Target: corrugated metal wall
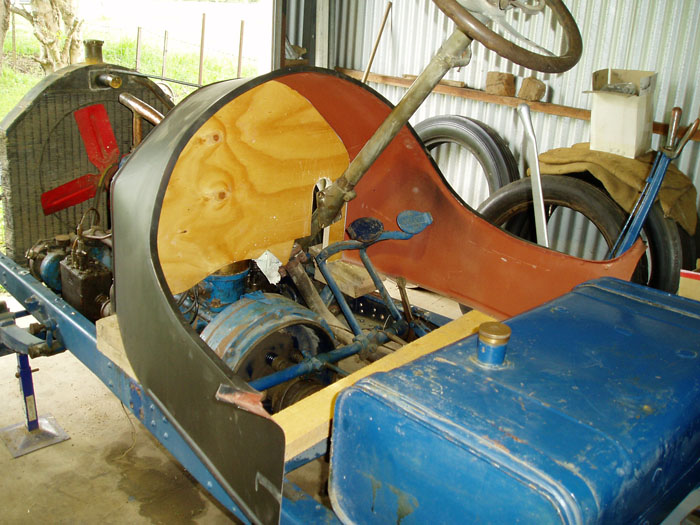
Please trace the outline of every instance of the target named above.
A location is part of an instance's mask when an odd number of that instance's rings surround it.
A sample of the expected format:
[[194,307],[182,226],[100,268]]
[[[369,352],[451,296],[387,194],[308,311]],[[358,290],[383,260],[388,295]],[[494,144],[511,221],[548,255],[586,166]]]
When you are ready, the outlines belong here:
[[[680,105],[685,110],[683,124],[700,114],[700,37],[696,28],[700,18],[700,2],[696,0],[565,0],[580,27],[584,44],[584,54],[579,64],[569,72],[558,75],[537,73],[513,64],[475,42],[470,66],[449,73],[446,78],[463,81],[469,87],[484,89],[487,70],[511,72],[521,79],[533,75],[548,85],[545,101],[590,110],[590,96],[583,91],[590,89],[592,72],[606,67],[658,71],[656,94],[655,121],[666,121],[673,106]],[[454,26],[430,0],[395,0],[372,69],[373,73],[395,76],[419,73]],[[338,0],[339,17],[337,66],[360,70],[365,67],[386,6],[386,0]],[[501,133],[510,145],[518,160],[521,156],[522,130],[514,108],[433,93],[410,121],[415,123],[430,116],[445,114],[461,114],[484,121]],[[541,151],[589,141],[589,122],[533,112],[533,122]],[[520,16],[510,18],[513,25],[523,34],[540,43],[550,24],[549,18]],[[690,142],[678,164],[700,187],[700,143]],[[398,102],[405,90],[380,84],[369,84],[394,103]],[[654,147],[660,137],[655,136]]]

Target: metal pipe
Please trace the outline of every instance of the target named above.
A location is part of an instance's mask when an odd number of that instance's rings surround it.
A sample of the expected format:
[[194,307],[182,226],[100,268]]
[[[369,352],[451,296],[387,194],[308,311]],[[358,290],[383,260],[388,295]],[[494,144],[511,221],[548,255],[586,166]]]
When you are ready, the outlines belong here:
[[121,74],[126,75],[135,76],[145,78],[149,78],[163,81],[168,82],[176,83],[178,84],[196,88],[201,87],[199,84],[194,83],[171,78],[158,75],[145,73],[141,73],[136,71],[128,71],[124,70],[126,71],[121,71]]
[[302,376],[325,367],[325,363],[335,363],[350,356],[360,353],[365,348],[375,348],[389,341],[388,333],[396,333],[405,331],[408,327],[403,319],[382,331],[375,330],[352,344],[305,359],[300,363],[250,382],[249,385],[259,391],[263,391],[295,378]]
[[549,243],[545,213],[545,209],[539,165],[538,152],[536,137],[532,123],[529,106],[523,103],[518,106],[518,113],[523,124],[526,141],[525,153],[531,170],[531,179],[536,231],[537,243],[545,247],[549,247]]
[[242,55],[243,51],[244,33],[244,20],[241,20],[240,26],[239,43],[237,62],[237,78],[241,78],[242,68]]
[[85,40],[84,43],[85,63],[90,64],[97,64],[103,62],[102,47],[104,43],[102,40],[90,39],[92,40]]
[[156,125],[160,123],[164,117],[162,113],[140,99],[129,93],[121,93],[119,96],[119,102],[131,110],[131,111],[150,122],[151,124]]
[[376,160],[443,77],[452,67],[466,65],[471,55],[465,57],[464,54],[472,40],[459,30],[455,30],[443,44],[424,70],[417,78],[399,103],[371,137],[340,178],[323,191],[318,193],[318,207],[312,218],[310,238],[334,221],[344,203],[355,198],[354,187]]
[[144,118],[154,125],[159,124],[164,117],[160,112],[140,99],[129,93],[121,93],[119,96],[119,102],[131,110],[133,115],[132,122],[132,146],[135,147],[141,143],[143,135],[143,127],[142,118]]
[[399,290],[401,298],[404,317],[408,324],[412,326],[414,319],[408,295],[406,288],[406,279],[403,277],[398,277],[396,280],[396,284]]
[[362,329],[350,308],[345,298],[327,266],[327,261],[324,259],[317,259],[318,267],[324,277],[334,296],[345,318],[352,330],[354,334],[358,336],[362,334]]
[[680,120],[682,113],[682,109],[679,107],[675,107],[673,108],[666,141],[666,149],[672,150],[675,143],[675,138],[678,131]]
[[97,76],[97,83],[105,87],[109,87],[115,89],[119,89],[122,85],[122,80],[119,76],[109,73],[103,73]]
[[324,303],[303,267],[302,264],[296,263],[291,264],[287,263],[286,268],[288,273],[299,290],[310,309],[322,316],[325,321],[329,324],[335,336],[341,343],[346,344],[352,342],[353,337],[346,332],[346,328],[341,323],[328,309]]
[[393,2],[389,1],[385,10],[379,30],[372,50],[370,55],[366,69],[362,78],[362,83],[366,83],[369,74],[381,39],[388,16],[392,7],[392,3]]
[[359,250],[360,257],[375,286],[379,292],[383,300],[390,312],[393,318],[398,321],[403,319],[403,317],[397,308],[388,292],[383,284],[382,280],[370,260],[366,252],[366,248],[364,248]]
[[132,147],[136,147],[141,143],[143,136],[143,124],[142,119],[136,112],[132,112]]

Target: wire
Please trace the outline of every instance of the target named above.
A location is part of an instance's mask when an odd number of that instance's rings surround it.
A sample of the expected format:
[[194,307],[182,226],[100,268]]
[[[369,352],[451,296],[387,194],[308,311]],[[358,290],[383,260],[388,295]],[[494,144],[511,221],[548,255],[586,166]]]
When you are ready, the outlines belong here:
[[135,448],[136,442],[136,430],[134,425],[124,404],[120,402],[121,407],[124,412],[131,427],[131,432],[132,442],[130,446],[117,458],[122,459]]
[[[198,286],[196,285],[189,290],[181,295],[176,304],[178,308],[184,303],[187,297],[191,294],[192,296],[192,303],[184,310],[181,313],[185,319],[189,324],[194,325],[199,313],[198,290]],[[187,316],[192,311],[192,316],[188,321]]]

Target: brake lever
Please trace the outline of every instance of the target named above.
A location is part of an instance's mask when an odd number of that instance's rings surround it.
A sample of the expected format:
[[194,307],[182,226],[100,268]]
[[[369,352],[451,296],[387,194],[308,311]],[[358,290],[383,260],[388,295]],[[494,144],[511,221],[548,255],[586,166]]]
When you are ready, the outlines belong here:
[[700,117],[693,122],[693,123],[686,131],[686,132],[680,140],[669,156],[672,160],[673,159],[677,158],[680,154],[685,146],[692,136],[697,130],[700,125]]
[[669,124],[669,128],[666,141],[666,150],[672,151],[674,146],[676,134],[677,134],[680,121],[682,113],[682,109],[679,107],[674,107],[672,110],[671,119]]

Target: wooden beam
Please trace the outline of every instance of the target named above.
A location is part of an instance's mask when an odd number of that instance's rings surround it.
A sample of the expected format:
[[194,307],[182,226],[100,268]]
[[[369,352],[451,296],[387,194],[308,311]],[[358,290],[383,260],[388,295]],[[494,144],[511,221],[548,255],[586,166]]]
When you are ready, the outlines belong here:
[[316,0],[316,12],[315,16],[316,20],[315,35],[315,65],[319,67],[329,68],[329,35],[330,15],[330,4],[329,0]]
[[344,378],[272,416],[273,420],[283,428],[286,440],[285,461],[290,460],[328,438],[333,417],[336,398],[339,393],[359,380],[374,373],[389,371],[459,340],[477,331],[481,323],[494,320],[493,318],[479,311],[472,311],[398,350]]
[[132,378],[137,378],[128,359],[124,348],[116,314],[96,321],[96,330],[97,348],[108,358],[123,370],[126,374]]
[[[450,80],[446,79],[442,79],[438,84],[448,86],[454,87],[463,88],[467,87],[465,83],[461,81]],[[412,82],[416,80],[417,76],[415,75],[405,74],[401,77],[408,80]]]
[[[529,101],[515,97],[508,97],[489,94],[483,91],[469,88],[462,88],[440,84],[434,88],[434,92],[463,98],[513,107],[517,107],[520,103],[526,103],[534,111],[552,115],[589,121],[591,117],[590,110],[538,101]],[[383,84],[408,88],[412,83],[412,79],[375,74],[370,74],[367,81]],[[353,78],[361,80],[363,75],[362,71],[340,68],[336,68],[336,70]],[[665,136],[668,131],[668,125],[664,123],[653,122],[653,133]],[[691,138],[694,141],[700,141],[700,131],[696,131]],[[687,127],[679,129],[679,136],[686,132]]]

